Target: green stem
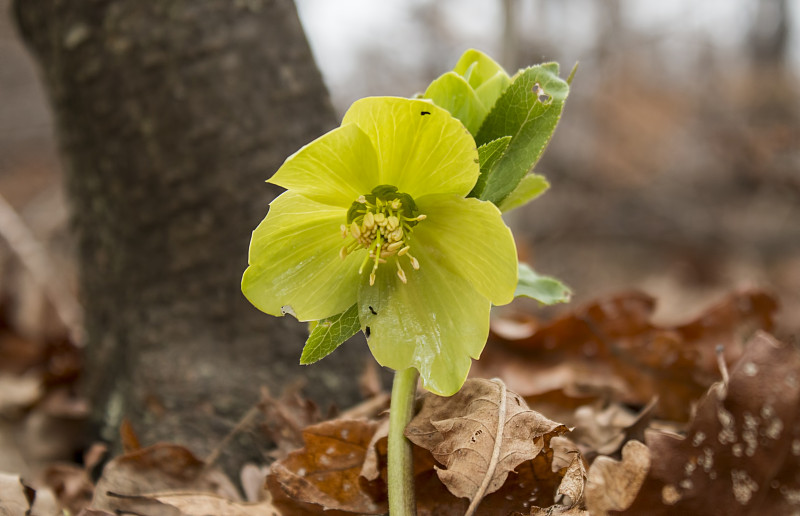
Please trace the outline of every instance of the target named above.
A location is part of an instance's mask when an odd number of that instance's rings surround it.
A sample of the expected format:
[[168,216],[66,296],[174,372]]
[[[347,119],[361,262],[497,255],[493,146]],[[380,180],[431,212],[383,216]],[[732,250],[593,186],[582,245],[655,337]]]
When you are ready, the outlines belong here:
[[416,502],[414,492],[414,480],[412,454],[412,445],[404,436],[405,428],[412,418],[414,413],[414,404],[418,374],[415,368],[395,372],[391,398],[388,443],[388,496],[390,516],[414,516],[416,512]]

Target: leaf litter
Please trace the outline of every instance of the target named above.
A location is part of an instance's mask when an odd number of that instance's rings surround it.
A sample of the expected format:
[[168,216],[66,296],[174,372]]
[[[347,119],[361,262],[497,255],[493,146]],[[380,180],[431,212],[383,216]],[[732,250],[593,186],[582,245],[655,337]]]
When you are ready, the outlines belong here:
[[[663,328],[651,322],[655,301],[642,293],[626,292],[575,308],[553,321],[541,323],[524,313],[523,322],[496,320],[490,345],[473,369],[474,376],[497,377],[492,381],[472,377],[458,394],[446,399],[427,393],[418,398],[417,414],[405,433],[414,444],[417,515],[486,515],[723,514],[788,514],[800,510],[800,353],[795,345],[771,337],[776,301],[764,291],[736,291],[686,324]],[[265,391],[254,410],[264,416],[260,425],[241,424],[238,431],[255,431],[276,445],[260,465],[246,464],[235,483],[214,466],[216,456],[200,459],[185,447],[169,443],[141,444],[130,427],[123,437],[130,451],[109,461],[96,479],[104,447],[97,446],[88,451],[82,464],[50,463],[33,476],[7,471],[0,475],[0,513],[69,514],[238,515],[384,514],[386,510],[386,444],[388,399],[373,369],[364,374],[366,402],[327,418],[292,385],[277,398]],[[57,398],[69,390],[69,382],[41,367],[43,358],[18,352],[13,346],[4,348],[10,359],[0,368],[11,388],[5,393],[4,418],[29,418],[39,412],[77,414],[73,397]],[[225,454],[225,440],[216,453]]]

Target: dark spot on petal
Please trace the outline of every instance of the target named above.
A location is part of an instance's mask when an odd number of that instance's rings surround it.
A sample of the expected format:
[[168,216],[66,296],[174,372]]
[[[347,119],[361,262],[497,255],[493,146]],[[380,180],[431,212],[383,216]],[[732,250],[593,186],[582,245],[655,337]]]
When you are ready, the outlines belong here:
[[538,100],[542,103],[544,103],[550,100],[550,96],[546,94],[542,94],[538,96]]
[[369,306],[369,308],[370,312],[374,315],[377,315],[377,313],[373,307],[371,306]]
[[422,111],[421,114],[421,116],[428,115],[430,115],[430,112],[426,111]]
[[371,331],[369,326],[366,326],[365,329],[365,334],[368,339],[370,336]]

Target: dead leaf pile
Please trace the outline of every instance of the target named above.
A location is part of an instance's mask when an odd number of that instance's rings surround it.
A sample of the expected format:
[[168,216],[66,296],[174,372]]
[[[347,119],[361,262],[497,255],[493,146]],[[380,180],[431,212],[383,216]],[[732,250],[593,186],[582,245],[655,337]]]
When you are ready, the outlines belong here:
[[650,322],[655,306],[654,299],[644,294],[633,291],[591,303],[541,327],[530,336],[523,338],[504,338],[497,334],[473,369],[473,376],[503,378],[509,388],[520,394],[536,407],[551,398],[561,407],[575,399],[581,404],[592,398],[612,398],[622,403],[642,406],[658,396],[657,415],[668,420],[687,421],[691,406],[719,376],[716,355],[717,346],[723,346],[726,362],[730,365],[741,356],[746,340],[757,330],[771,331],[777,305],[772,297],[762,291],[743,291],[734,293],[690,323],[672,328],[660,328]]
[[[470,378],[456,395],[445,398],[426,393],[419,397],[415,416],[404,432],[413,445],[418,516],[503,515],[523,516],[641,514],[790,514],[800,511],[800,352],[796,346],[779,342],[761,329],[771,329],[775,302],[765,292],[736,292],[688,324],[665,329],[652,324],[653,299],[631,292],[592,303],[520,337],[496,337],[475,369],[497,375],[495,380]],[[61,507],[85,516],[118,514],[254,516],[386,514],[387,395],[372,387],[370,401],[323,422],[317,407],[290,388],[278,399],[265,392],[257,408],[265,422],[258,427],[265,439],[277,444],[268,468],[248,465],[242,470],[239,487],[213,465],[214,459],[201,460],[179,445],[162,443],[139,449],[136,436],[125,438],[132,450],[110,461],[95,484],[88,475],[97,458],[86,457],[84,466],[52,465],[33,490],[16,475],[0,475],[0,514],[56,514]]]

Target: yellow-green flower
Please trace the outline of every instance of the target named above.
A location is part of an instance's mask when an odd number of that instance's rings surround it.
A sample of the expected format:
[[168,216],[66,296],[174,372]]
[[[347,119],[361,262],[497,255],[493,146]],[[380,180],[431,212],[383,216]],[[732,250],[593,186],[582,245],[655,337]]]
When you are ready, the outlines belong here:
[[249,300],[262,311],[273,315],[292,314],[300,321],[315,321],[339,314],[358,304],[358,317],[372,353],[380,364],[398,370],[416,367],[429,391],[444,395],[454,394],[463,384],[473,358],[478,358],[487,339],[490,307],[512,301],[517,281],[517,258],[513,239],[495,204],[466,197],[480,175],[475,141],[456,118],[428,101],[386,97],[360,99],[346,112],[341,126],[315,140],[290,157],[269,181],[288,190],[272,202],[267,216],[253,233],[242,289]]

